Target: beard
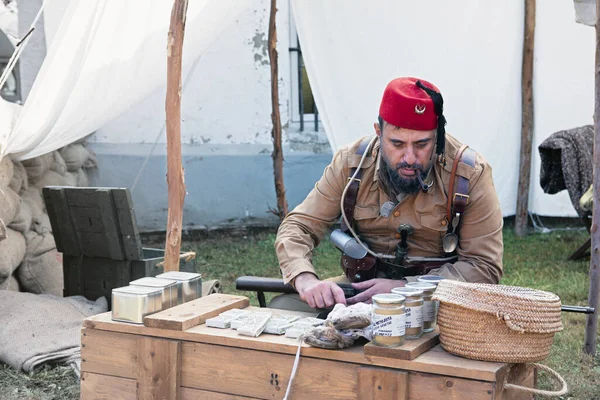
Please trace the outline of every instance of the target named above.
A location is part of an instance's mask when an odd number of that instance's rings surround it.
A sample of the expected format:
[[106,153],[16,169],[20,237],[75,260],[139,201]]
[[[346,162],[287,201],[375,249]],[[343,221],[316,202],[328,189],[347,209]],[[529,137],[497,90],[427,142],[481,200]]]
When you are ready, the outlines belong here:
[[[395,198],[395,196],[401,193],[408,194],[415,194],[422,188],[416,174],[419,174],[424,182],[431,169],[431,165],[425,168],[419,163],[409,164],[405,162],[399,163],[394,166],[391,166],[384,153],[382,153],[380,171],[381,169],[386,176],[386,181],[392,187],[390,188]],[[400,168],[409,168],[415,170],[416,173],[414,177],[410,178],[402,177],[398,171]]]

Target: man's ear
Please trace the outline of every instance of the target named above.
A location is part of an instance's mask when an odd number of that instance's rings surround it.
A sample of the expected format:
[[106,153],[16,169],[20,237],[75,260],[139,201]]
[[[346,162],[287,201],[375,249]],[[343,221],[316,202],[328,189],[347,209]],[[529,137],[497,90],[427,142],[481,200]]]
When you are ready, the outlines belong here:
[[380,123],[375,122],[374,125],[375,132],[377,136],[381,137],[381,128],[379,124]]

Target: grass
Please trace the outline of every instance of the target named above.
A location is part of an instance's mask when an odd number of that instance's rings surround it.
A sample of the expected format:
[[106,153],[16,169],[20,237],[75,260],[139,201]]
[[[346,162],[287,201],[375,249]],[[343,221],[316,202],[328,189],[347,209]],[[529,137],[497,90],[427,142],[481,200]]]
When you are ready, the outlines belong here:
[[[508,226],[504,233],[505,252],[503,284],[531,287],[554,292],[560,296],[564,304],[575,305],[586,305],[588,292],[588,278],[589,260],[569,262],[565,259],[588,237],[584,231],[558,231],[546,234],[534,234],[521,239],[515,237]],[[182,246],[186,250],[197,251],[197,264],[205,279],[220,279],[225,293],[240,293],[235,290],[235,278],[242,275],[248,275],[280,277],[279,270],[273,247],[274,234],[260,234],[241,238],[217,237],[199,242],[187,242]],[[600,357],[592,358],[582,355],[586,317],[581,314],[563,313],[564,331],[556,335],[551,354],[543,363],[558,371],[567,381],[571,389],[568,399],[600,399]],[[19,373],[6,366],[0,366],[0,399],[77,399],[79,391],[78,382],[74,374],[64,367],[46,368],[33,374]],[[322,277],[340,275],[339,252],[326,241],[316,251],[314,262]],[[542,374],[539,381],[540,386],[547,389],[551,387],[549,380]],[[245,292],[240,294],[248,295],[256,306],[257,302],[254,294]],[[596,353],[600,354],[600,345]]]

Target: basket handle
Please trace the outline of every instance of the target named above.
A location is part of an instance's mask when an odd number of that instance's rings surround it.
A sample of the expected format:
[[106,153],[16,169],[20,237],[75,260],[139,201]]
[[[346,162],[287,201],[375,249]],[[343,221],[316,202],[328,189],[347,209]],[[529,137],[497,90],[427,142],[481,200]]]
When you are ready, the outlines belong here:
[[525,333],[525,329],[518,325],[512,322],[510,318],[510,315],[506,314],[503,314],[499,312],[496,315],[496,317],[504,322],[508,328],[519,333]]
[[[562,396],[568,393],[568,386],[565,380],[555,371],[549,367],[541,364],[536,363],[526,364],[527,365],[532,365],[533,367],[547,372],[559,382],[562,384],[562,388],[558,391],[549,391],[526,387],[518,385],[506,383],[505,379],[504,388],[533,394],[545,397],[555,397]],[[508,379],[508,373],[507,376]]]

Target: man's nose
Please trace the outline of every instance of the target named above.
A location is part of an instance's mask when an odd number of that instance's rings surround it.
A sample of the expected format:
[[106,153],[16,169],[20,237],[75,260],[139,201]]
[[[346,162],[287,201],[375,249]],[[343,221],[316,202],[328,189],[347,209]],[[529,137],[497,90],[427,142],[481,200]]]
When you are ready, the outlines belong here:
[[409,148],[408,148],[404,154],[403,157],[403,161],[408,164],[411,165],[413,165],[417,160],[416,156],[413,150]]

